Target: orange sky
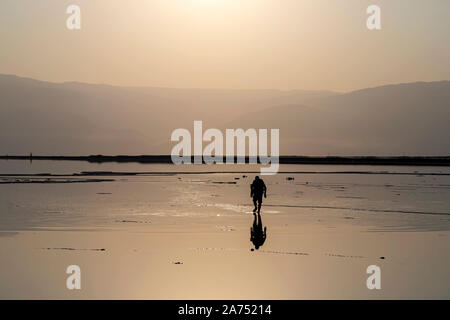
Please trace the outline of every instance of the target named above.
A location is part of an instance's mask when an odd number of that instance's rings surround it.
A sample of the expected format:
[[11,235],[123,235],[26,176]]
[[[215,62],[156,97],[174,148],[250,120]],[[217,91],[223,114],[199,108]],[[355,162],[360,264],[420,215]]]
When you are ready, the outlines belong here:
[[[125,85],[176,87],[282,89],[324,89],[344,91],[390,83],[450,79],[450,44],[449,40],[450,1],[446,0],[369,0],[132,0],[77,0],[63,1],[41,0],[2,0],[0,4],[0,73],[13,74],[51,81],[76,81]],[[371,4],[378,4],[382,10],[382,31],[369,31],[366,27],[366,7]],[[66,27],[66,8],[70,3],[81,6],[82,29],[70,32]]]

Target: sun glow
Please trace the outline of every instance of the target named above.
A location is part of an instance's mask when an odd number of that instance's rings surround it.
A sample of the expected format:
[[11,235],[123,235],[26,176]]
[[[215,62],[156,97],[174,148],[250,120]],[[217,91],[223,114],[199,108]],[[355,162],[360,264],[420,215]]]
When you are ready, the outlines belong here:
[[243,5],[243,2],[238,0],[177,0],[177,5],[187,6],[192,7],[194,7],[198,9],[207,9],[216,10],[232,6],[239,5]]

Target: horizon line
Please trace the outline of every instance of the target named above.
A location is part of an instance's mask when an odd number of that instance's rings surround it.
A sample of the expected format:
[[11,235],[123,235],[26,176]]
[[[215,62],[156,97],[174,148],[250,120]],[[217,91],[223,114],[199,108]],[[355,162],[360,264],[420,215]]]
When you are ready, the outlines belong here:
[[[282,155],[279,155],[279,157],[293,157],[316,158],[325,158],[329,157],[340,158],[357,158],[361,157],[380,158],[443,158],[450,157],[450,155],[407,155],[370,155],[366,154],[352,155],[338,155],[334,154],[324,155],[307,155],[286,154]],[[0,154],[0,158],[9,157],[65,157],[171,157],[171,154],[100,154],[78,155],[64,155],[60,154],[46,155],[35,155],[31,153],[27,155],[23,154]],[[187,157],[201,156],[203,157],[205,155],[197,155],[193,154],[191,155],[187,155]],[[225,157],[228,155],[214,155],[212,157]],[[231,155],[237,157],[253,157],[248,155],[243,156]],[[255,156],[255,157],[259,157],[259,155]],[[272,155],[266,155],[269,157]]]
[[0,73],[0,76],[6,76],[29,80],[37,81],[52,84],[62,85],[65,84],[76,84],[98,86],[103,86],[124,88],[145,89],[161,89],[184,90],[208,90],[215,91],[213,90],[222,91],[268,91],[291,92],[295,91],[312,92],[326,92],[338,94],[344,94],[364,90],[377,88],[391,86],[407,84],[425,83],[448,82],[450,81],[449,79],[443,79],[430,81],[418,80],[407,82],[386,83],[378,85],[371,86],[342,91],[331,89],[288,89],[260,88],[256,89],[244,88],[237,88],[193,87],[170,87],[146,85],[123,85],[104,83],[85,82],[76,80],[53,81],[38,79],[33,77],[7,73]]

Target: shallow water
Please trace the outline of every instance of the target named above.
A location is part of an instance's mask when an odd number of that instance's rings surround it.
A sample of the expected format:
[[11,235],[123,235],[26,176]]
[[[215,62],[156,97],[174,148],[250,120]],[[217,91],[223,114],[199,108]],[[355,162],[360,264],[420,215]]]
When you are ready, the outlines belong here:
[[[124,172],[206,172],[260,172],[261,165],[238,164],[210,165],[185,165],[157,164],[127,163],[108,162],[100,163],[92,163],[85,161],[61,161],[39,160],[30,161],[24,160],[8,160],[0,159],[0,174],[9,174],[13,173],[30,174],[50,173],[55,174],[68,174],[79,173],[85,171],[101,171]],[[422,173],[450,174],[450,167],[408,166],[382,166],[354,165],[330,165],[288,164],[281,164],[278,172],[366,172],[375,173],[379,172],[400,173],[411,173],[409,174]]]
[[[177,219],[186,217],[199,224],[204,218],[207,224],[216,225],[214,218],[251,214],[252,204],[249,195],[249,185],[260,166],[238,165],[184,165],[180,166],[170,165],[126,163],[107,163],[99,164],[71,161],[4,161],[0,162],[0,174],[36,174],[40,173],[67,174],[71,180],[74,173],[103,171],[118,172],[146,172],[146,175],[125,175],[119,174],[101,175],[101,179],[110,179],[114,181],[83,183],[58,184],[54,183],[24,183],[0,184],[0,230],[23,230],[33,228],[113,228],[121,224],[137,224],[148,223],[169,225],[177,223]],[[280,165],[280,174],[263,177],[268,187],[268,198],[264,200],[263,213],[267,215],[276,215],[350,225],[355,224],[363,225],[367,231],[415,231],[450,230],[450,174],[450,168],[442,167],[335,166],[331,165]],[[286,180],[291,176],[295,180]]]
[[[0,161],[0,182],[14,182],[0,185],[0,255],[5,258],[0,264],[0,298],[13,299],[315,299],[386,299],[449,298],[448,281],[450,266],[449,252],[450,220],[450,177],[448,168],[428,167],[342,166],[282,165],[278,175],[263,177],[269,190],[262,206],[262,223],[267,229],[267,239],[260,249],[251,251],[250,228],[254,222],[249,186],[259,166],[188,166],[74,162],[56,161]],[[82,268],[82,290],[66,290],[66,266],[76,264]],[[368,290],[366,286],[366,267],[373,264],[382,267],[382,290]],[[10,176],[51,172],[52,176]],[[94,174],[74,175],[83,171],[98,172]],[[90,179],[107,180],[102,182],[81,182]],[[125,172],[147,172],[138,175]],[[73,183],[55,183],[68,180]],[[110,171],[102,175],[97,171]]]

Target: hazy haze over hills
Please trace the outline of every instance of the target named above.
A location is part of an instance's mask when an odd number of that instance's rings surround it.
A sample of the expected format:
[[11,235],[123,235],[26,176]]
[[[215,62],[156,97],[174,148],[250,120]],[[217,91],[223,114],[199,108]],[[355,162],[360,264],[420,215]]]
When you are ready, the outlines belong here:
[[180,89],[141,87],[122,87],[71,82],[65,83],[51,83],[8,75],[0,75],[0,154],[17,154],[76,155],[101,154],[168,154],[175,143],[169,142],[172,130],[183,127],[193,131],[193,120],[203,120],[205,128],[280,128],[280,154],[325,155],[329,154],[344,155],[448,155],[450,148],[450,81],[409,83],[372,88],[341,94],[323,91]]
[[344,94],[321,98],[305,104],[274,106],[259,113],[255,113],[228,123],[228,125],[247,127],[272,125],[281,129],[282,140],[281,145],[281,154],[348,155],[448,155],[450,151],[450,129],[448,125],[450,118],[450,81],[422,82],[384,86],[356,91]]

